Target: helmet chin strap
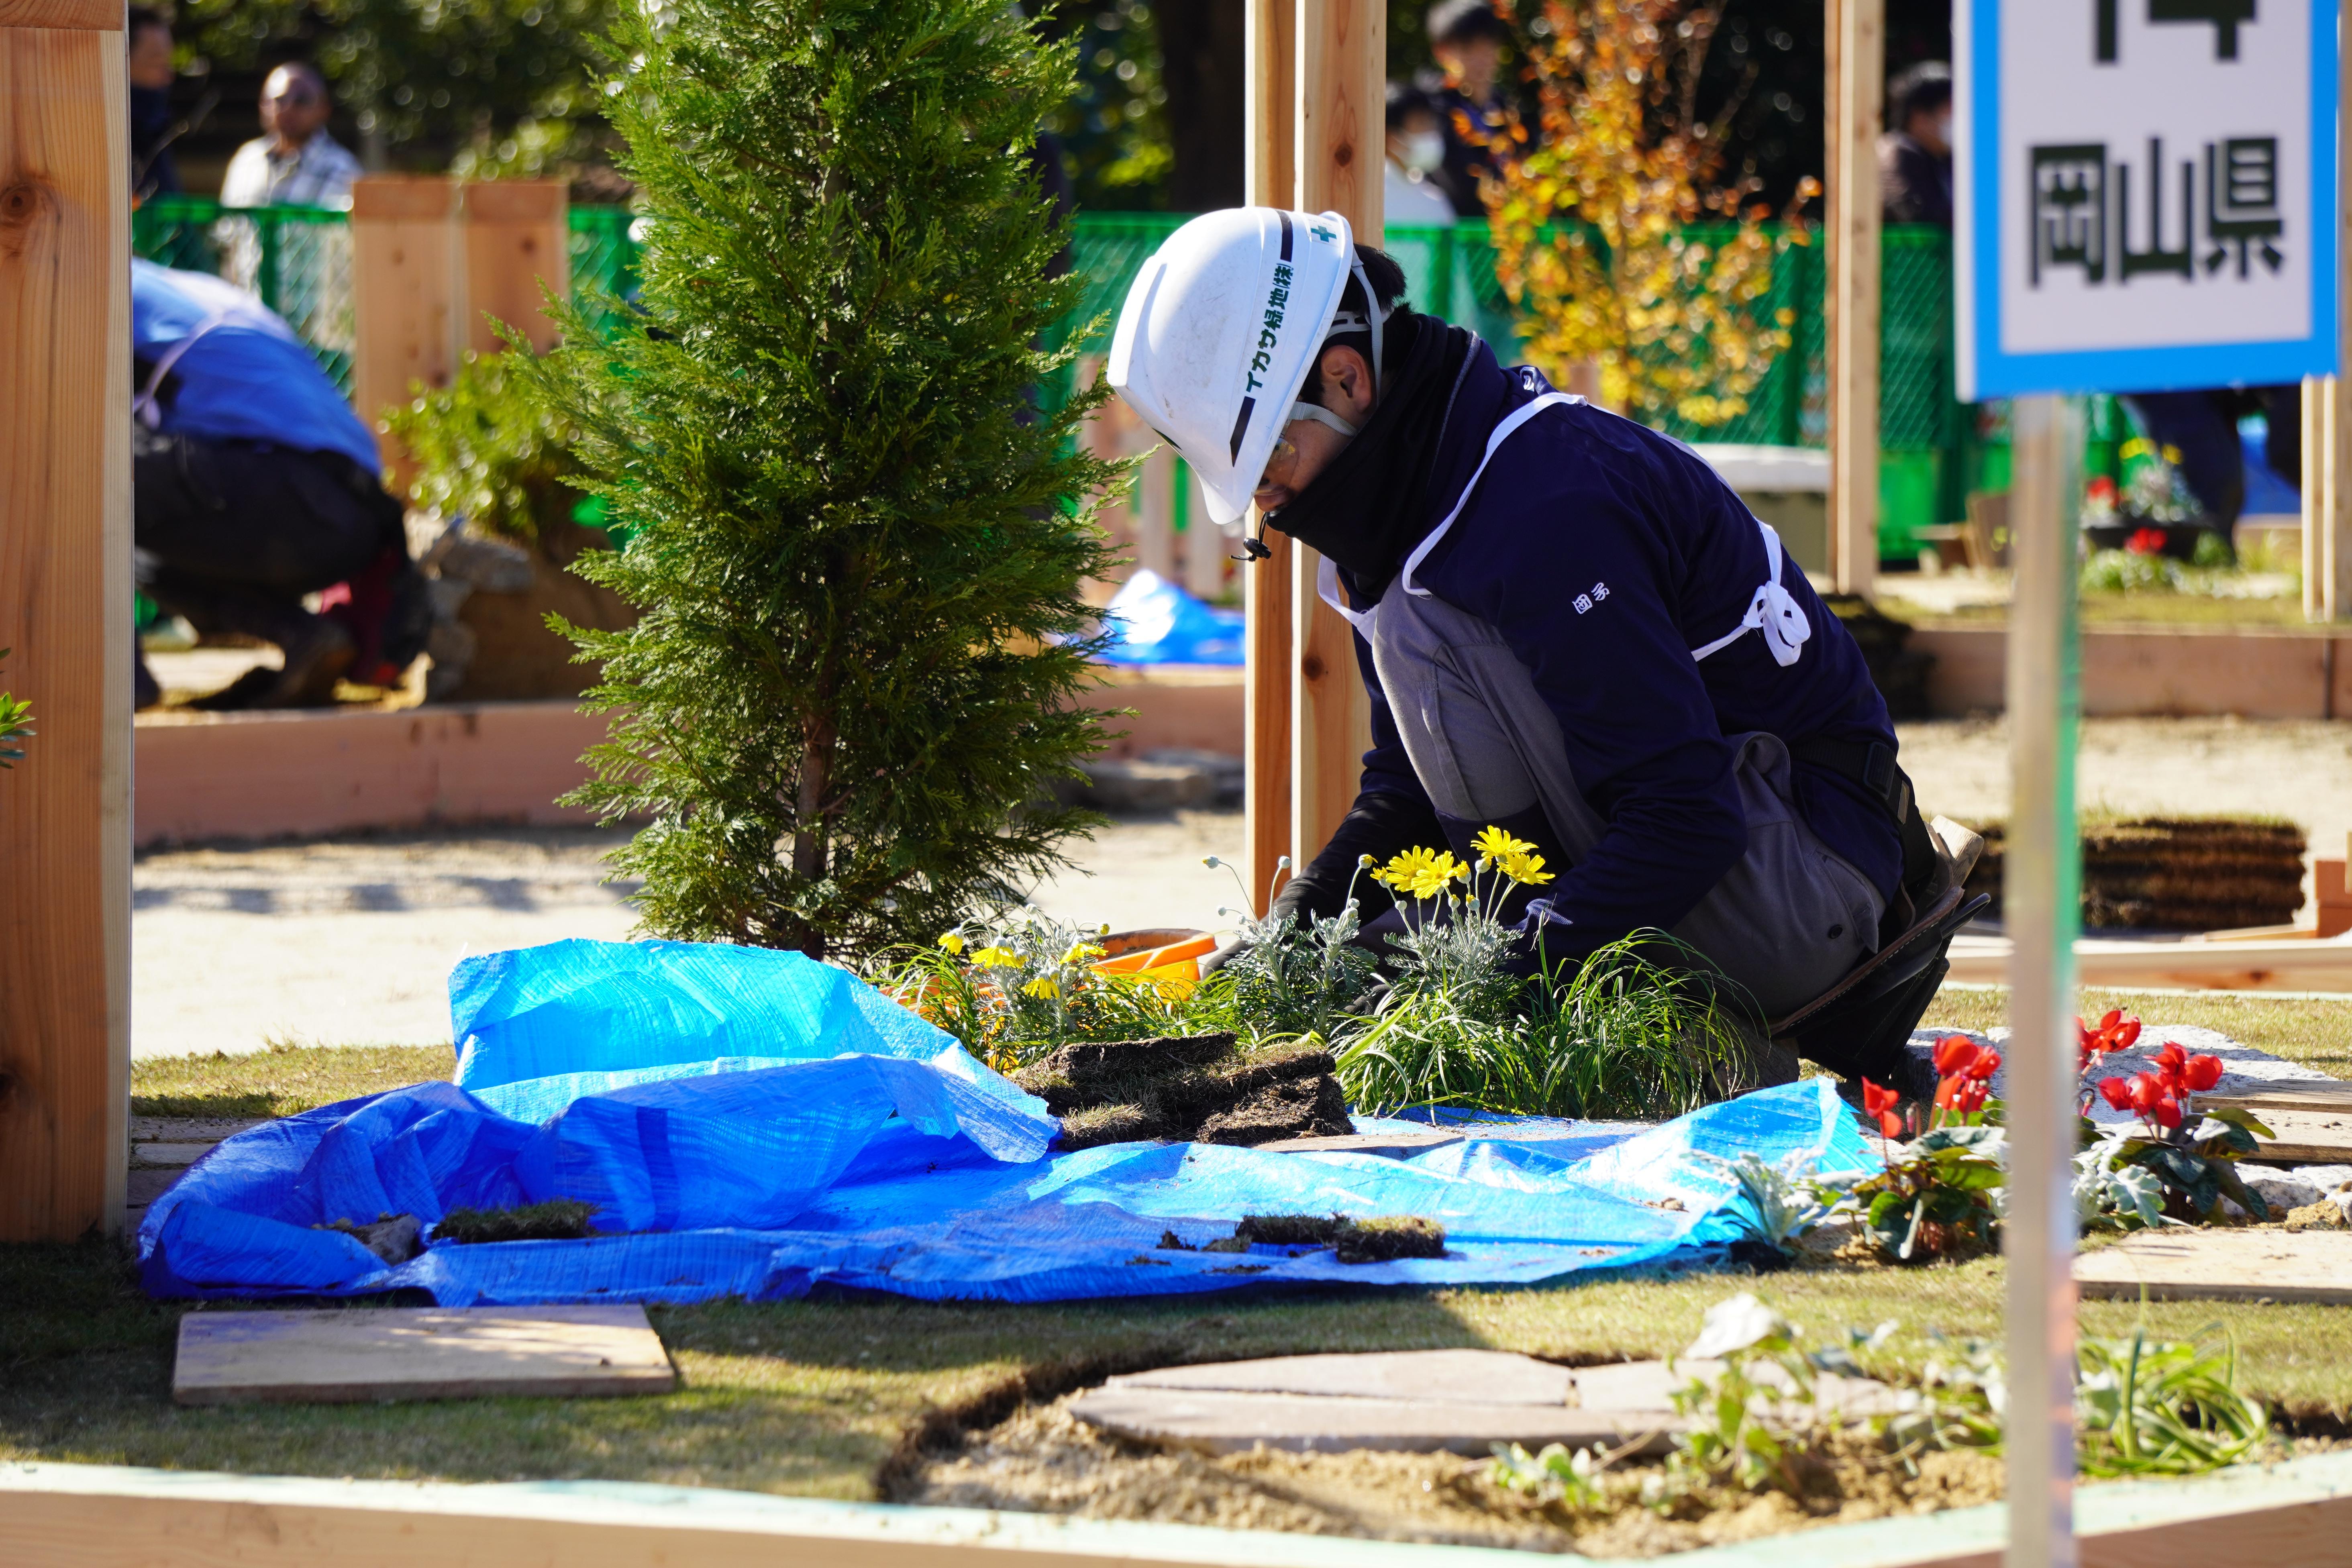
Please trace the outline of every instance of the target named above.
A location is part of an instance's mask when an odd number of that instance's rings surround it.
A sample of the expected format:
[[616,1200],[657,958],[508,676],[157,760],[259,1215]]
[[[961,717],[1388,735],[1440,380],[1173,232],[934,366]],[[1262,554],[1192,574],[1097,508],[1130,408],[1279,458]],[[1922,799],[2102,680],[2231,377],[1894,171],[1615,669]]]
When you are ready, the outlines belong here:
[[[1345,310],[1336,312],[1325,337],[1355,331],[1369,331],[1371,350],[1370,370],[1375,405],[1380,395],[1383,342],[1383,324],[1391,311],[1380,304],[1360,257],[1351,256],[1351,270],[1367,304],[1364,314]],[[1298,399],[1292,404],[1288,420],[1311,420],[1324,425],[1353,439],[1360,431],[1331,410],[1316,404]],[[1272,552],[1262,541],[1265,516],[1261,509],[1256,513],[1255,532],[1245,532],[1243,541],[1244,554],[1234,558],[1245,563],[1271,557]]]

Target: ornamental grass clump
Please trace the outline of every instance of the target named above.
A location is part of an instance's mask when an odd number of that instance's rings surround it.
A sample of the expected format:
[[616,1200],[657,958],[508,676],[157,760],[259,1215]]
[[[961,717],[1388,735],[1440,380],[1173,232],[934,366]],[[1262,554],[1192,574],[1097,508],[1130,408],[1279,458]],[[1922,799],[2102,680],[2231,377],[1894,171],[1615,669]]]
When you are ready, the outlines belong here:
[[645,929],[668,939],[733,942],[853,960],[934,934],[1062,866],[1061,845],[1095,818],[1051,801],[1049,787],[1101,742],[1097,714],[1079,701],[1102,644],[1079,585],[1114,564],[1095,509],[1122,470],[1090,456],[1077,432],[1108,393],[1095,386],[1045,413],[1032,394],[1076,354],[1037,346],[1084,295],[1082,277],[1047,275],[1068,235],[1035,182],[1035,128],[1074,89],[1073,59],[1001,0],[683,0],[659,8],[622,7],[606,101],[646,226],[640,310],[617,306],[606,338],[580,309],[560,309],[566,346],[544,362],[516,362],[581,432],[582,489],[603,498],[629,543],[581,567],[641,612],[629,629],[572,634],[603,672],[589,706],[614,716],[611,739],[589,753],[594,777],[569,798],[609,821],[647,821],[613,866],[645,883],[636,900]]

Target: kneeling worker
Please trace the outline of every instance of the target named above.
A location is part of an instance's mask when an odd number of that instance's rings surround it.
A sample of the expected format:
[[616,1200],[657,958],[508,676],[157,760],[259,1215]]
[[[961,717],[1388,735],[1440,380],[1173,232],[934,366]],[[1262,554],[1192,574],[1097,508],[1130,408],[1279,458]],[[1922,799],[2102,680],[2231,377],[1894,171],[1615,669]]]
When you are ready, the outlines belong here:
[[[327,703],[340,678],[386,685],[420,652],[431,620],[427,584],[409,561],[401,503],[384,490],[374,438],[291,330],[257,298],[216,278],[133,261],[131,286],[134,387],[133,478],[135,566],[141,587],[166,611],[183,616],[201,632],[248,634],[280,647],[282,668],[253,670],[200,707],[270,708]],[[323,615],[305,607],[303,596],[342,585],[346,590]],[[142,708],[160,696],[142,658],[137,668]]]
[[1197,217],[1166,240],[1129,291],[1107,368],[1113,387],[1194,467],[1221,523],[1258,504],[1266,523],[1320,552],[1323,596],[1354,623],[1374,732],[1355,806],[1312,863],[1283,889],[1276,909],[1335,913],[1360,860],[1428,844],[1473,860],[1472,837],[1490,823],[1536,845],[1559,877],[1513,909],[1555,965],[1650,927],[1673,931],[1744,989],[1780,1038],[1834,1070],[1916,1090],[1922,1083],[1903,1046],[1944,972],[1943,951],[1965,914],[1950,853],[1921,821],[1895,758],[1896,738],[1859,648],[1764,526],[1704,460],[1680,443],[1557,391],[1532,367],[1504,368],[1474,333],[1402,307],[1403,273],[1336,216],[1245,207]]

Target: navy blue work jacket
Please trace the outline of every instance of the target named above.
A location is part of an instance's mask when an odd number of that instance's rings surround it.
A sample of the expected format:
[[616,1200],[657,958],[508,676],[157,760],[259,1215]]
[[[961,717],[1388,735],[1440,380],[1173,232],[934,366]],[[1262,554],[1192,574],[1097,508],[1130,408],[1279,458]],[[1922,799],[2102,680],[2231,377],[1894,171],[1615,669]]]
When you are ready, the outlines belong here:
[[[1895,744],[1891,722],[1857,645],[1788,559],[1780,579],[1811,626],[1796,664],[1779,666],[1759,629],[1698,662],[1691,654],[1737,627],[1768,570],[1759,525],[1729,486],[1696,453],[1637,423],[1579,403],[1539,411],[1500,446],[1453,526],[1413,574],[1414,585],[1496,626],[1558,719],[1572,778],[1608,826],[1593,852],[1547,889],[1559,915],[1599,939],[1679,922],[1745,853],[1746,833],[1728,736],[1765,731],[1791,742],[1813,737]],[[1478,342],[1450,410],[1432,470],[1423,538],[1454,506],[1501,418],[1552,388],[1534,367],[1502,368]],[[1901,879],[1900,836],[1888,811],[1853,779],[1801,760],[1793,769],[1798,809],[1814,832],[1891,899]],[[1357,653],[1371,697],[1373,748],[1365,755],[1360,789],[1429,800],[1404,750],[1361,636]],[[1343,573],[1351,604],[1367,604],[1372,593]]]

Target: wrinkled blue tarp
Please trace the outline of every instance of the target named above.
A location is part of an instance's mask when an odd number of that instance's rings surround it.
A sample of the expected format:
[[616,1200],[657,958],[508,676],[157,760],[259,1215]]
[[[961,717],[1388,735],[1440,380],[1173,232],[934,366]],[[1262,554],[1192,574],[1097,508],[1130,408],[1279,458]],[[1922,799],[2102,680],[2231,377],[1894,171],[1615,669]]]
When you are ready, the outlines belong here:
[[1104,610],[1104,621],[1113,638],[1102,657],[1110,663],[1135,665],[1163,664],[1239,665],[1244,663],[1244,616],[1240,611],[1213,607],[1149,568],[1134,572]]
[[[421,1084],[282,1119],[223,1142],[152,1206],[139,1235],[142,1279],[155,1295],[250,1298],[421,1289],[443,1305],[798,1298],[817,1288],[860,1288],[931,1299],[1033,1300],[1184,1293],[1311,1279],[1396,1284],[1529,1283],[1589,1269],[1643,1264],[1738,1235],[1730,1181],[1695,1153],[1805,1155],[1825,1172],[1868,1169],[1875,1158],[1824,1079],[1758,1092],[1654,1129],[1527,1121],[1468,1125],[1469,1139],[1403,1160],[1357,1154],[1281,1154],[1212,1145],[1135,1143],[1049,1155],[1056,1126],[1041,1103],[965,1054],[953,1039],[842,972],[793,954],[711,944],[565,942],[467,961],[451,977],[459,1081]],[[1227,1234],[1244,1213],[1422,1214],[1447,1226],[1447,1257],[1363,1267],[1265,1247],[1248,1256],[1160,1249],[1163,1230],[1196,1245]],[[394,1268],[325,1222],[561,1198],[593,1201],[606,1235],[583,1240],[438,1246]]]

